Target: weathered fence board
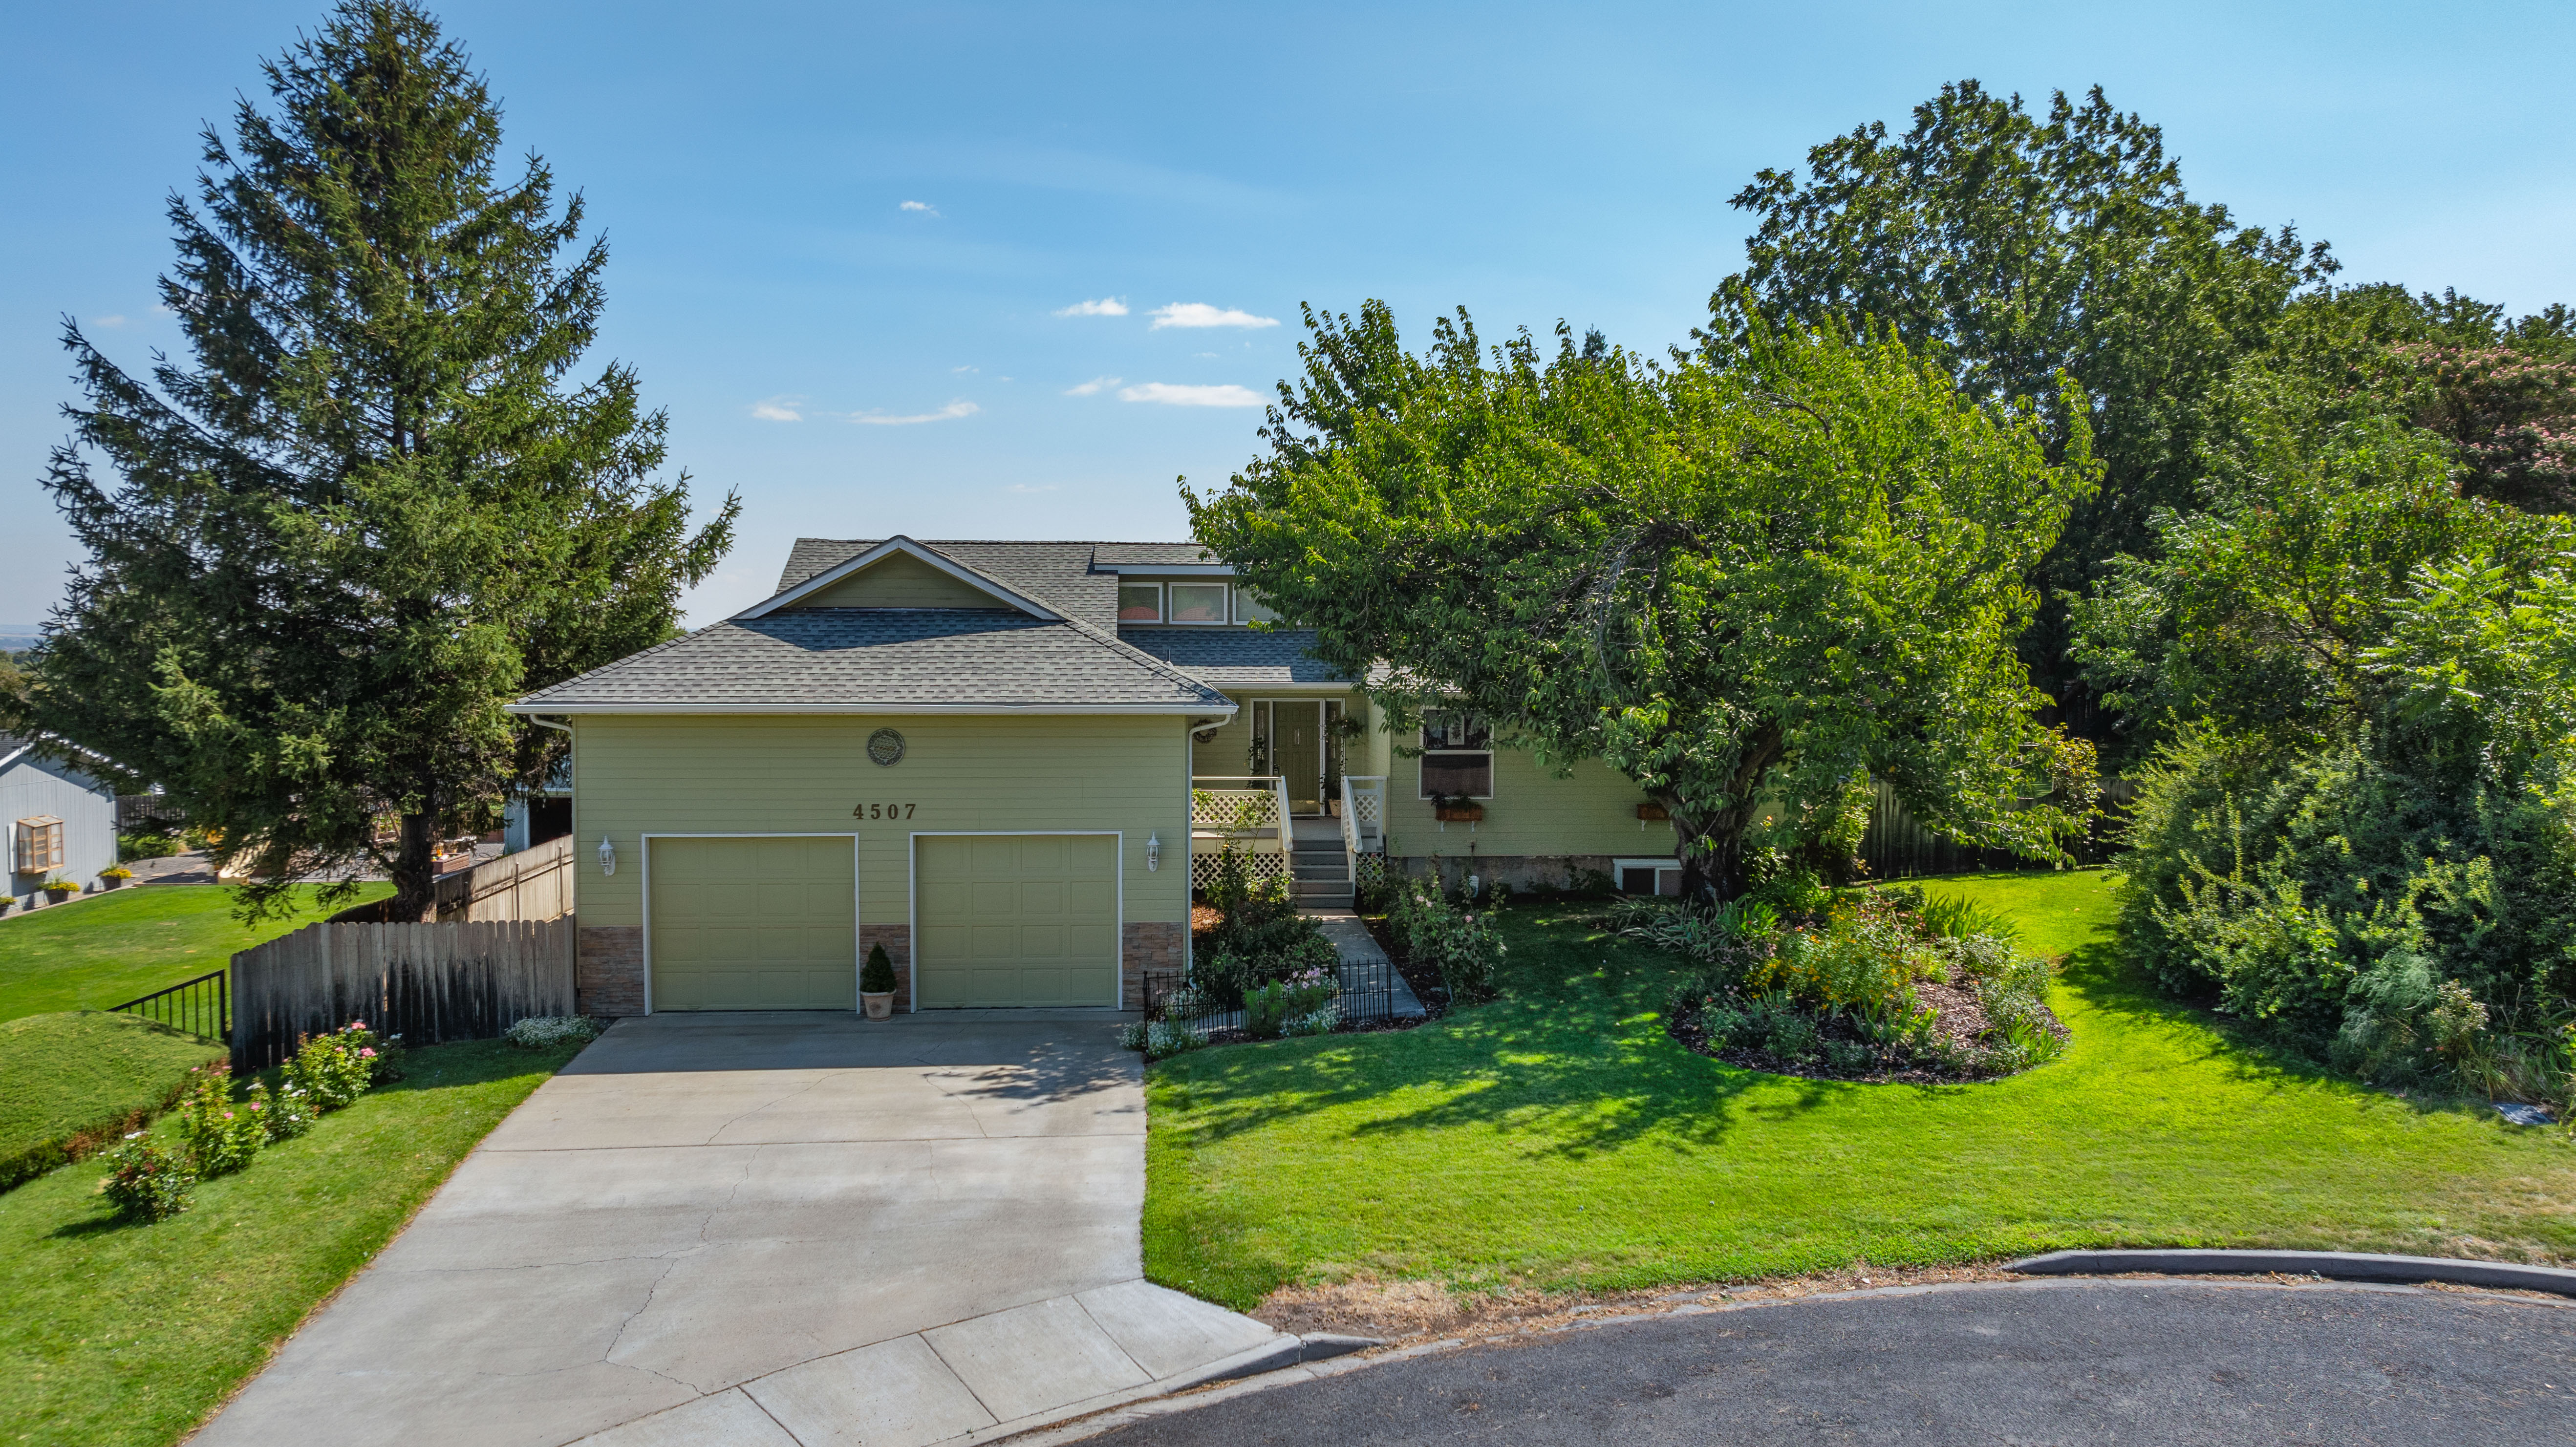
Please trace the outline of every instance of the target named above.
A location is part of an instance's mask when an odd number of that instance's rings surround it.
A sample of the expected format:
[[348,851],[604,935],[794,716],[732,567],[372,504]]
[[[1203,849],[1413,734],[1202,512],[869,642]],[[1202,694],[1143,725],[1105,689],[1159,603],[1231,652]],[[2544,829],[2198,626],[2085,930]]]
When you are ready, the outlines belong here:
[[[1935,833],[1916,820],[1898,799],[1893,786],[1883,781],[1876,783],[1877,796],[1859,852],[1874,878],[1889,879],[1956,872],[2031,869],[2033,862],[2005,850],[1974,848]],[[2078,863],[2089,865],[2107,863],[2119,848],[2118,834],[2135,789],[2123,778],[2104,780],[2103,812],[2086,839],[2071,849]]]
[[[574,841],[565,836],[442,877],[435,883],[435,918],[443,923],[551,919],[574,910]],[[385,923],[390,899],[352,907],[331,917],[334,923]]]
[[358,1019],[415,1045],[495,1037],[523,1017],[574,1014],[574,918],[567,914],[554,919],[406,924],[317,923],[232,957],[233,1056],[236,1071],[277,1064],[293,1052],[298,1035],[328,1031]]

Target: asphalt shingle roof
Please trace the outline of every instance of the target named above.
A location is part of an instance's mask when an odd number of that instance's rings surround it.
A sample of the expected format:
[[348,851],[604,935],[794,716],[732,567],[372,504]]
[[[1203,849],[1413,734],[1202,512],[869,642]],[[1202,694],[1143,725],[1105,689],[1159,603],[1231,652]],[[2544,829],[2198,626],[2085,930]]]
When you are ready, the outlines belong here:
[[964,706],[1043,708],[1073,706],[1225,711],[1232,706],[1224,696],[1180,669],[1128,647],[1103,631],[1004,610],[787,609],[748,621],[723,621],[528,696],[519,705],[532,711],[614,708],[762,706],[885,707]]
[[[1005,586],[1097,627],[1115,630],[1117,574],[1093,569],[1097,564],[1192,565],[1217,561],[1198,543],[1057,541],[918,540],[924,546]],[[781,575],[777,591],[784,592],[884,541],[798,538]]]
[[1206,683],[1223,687],[1344,682],[1345,677],[1308,653],[1316,635],[1312,630],[1252,630],[1168,627],[1132,627],[1121,630],[1121,641],[1168,662]]

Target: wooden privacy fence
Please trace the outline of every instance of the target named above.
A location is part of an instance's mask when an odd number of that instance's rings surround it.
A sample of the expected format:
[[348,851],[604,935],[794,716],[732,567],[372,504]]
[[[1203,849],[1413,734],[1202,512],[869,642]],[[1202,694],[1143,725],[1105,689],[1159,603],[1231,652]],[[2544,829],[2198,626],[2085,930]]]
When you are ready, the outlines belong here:
[[299,1034],[326,1032],[360,1019],[380,1032],[400,1034],[410,1046],[496,1037],[523,1017],[575,1014],[573,916],[550,919],[422,924],[317,923],[232,957],[232,1061],[237,1072],[276,1065],[292,1054]]
[[[574,853],[572,837],[566,835],[440,878],[435,885],[435,918],[442,923],[553,919],[574,909]],[[389,900],[356,906],[331,917],[334,923],[384,923]]]
[[[2009,851],[1968,846],[1933,832],[1914,818],[1897,797],[1892,784],[1876,782],[1876,800],[1859,851],[1872,877],[1883,879],[1983,870],[2021,870],[2040,866]],[[2104,779],[2102,814],[2094,823],[2087,838],[2070,848],[2078,863],[2088,865],[2106,864],[2119,849],[2118,836],[2135,789],[2125,778]]]

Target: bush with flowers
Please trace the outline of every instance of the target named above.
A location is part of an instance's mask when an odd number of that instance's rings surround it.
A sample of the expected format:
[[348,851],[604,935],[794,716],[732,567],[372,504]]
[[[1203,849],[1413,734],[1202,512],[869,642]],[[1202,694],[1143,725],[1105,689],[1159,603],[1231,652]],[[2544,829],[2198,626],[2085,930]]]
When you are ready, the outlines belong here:
[[198,1177],[211,1178],[247,1168],[268,1139],[268,1091],[255,1082],[244,1101],[233,1100],[228,1062],[218,1061],[194,1071],[176,1111],[179,1133]]
[[382,1037],[369,1030],[363,1021],[352,1021],[347,1027],[326,1034],[301,1036],[296,1054],[282,1069],[285,1088],[298,1091],[320,1112],[345,1108],[377,1083],[397,1079],[400,1037]]
[[161,1145],[139,1131],[126,1136],[125,1141],[105,1158],[109,1171],[96,1188],[123,1218],[148,1222],[164,1220],[187,1209],[198,1175],[187,1151]]

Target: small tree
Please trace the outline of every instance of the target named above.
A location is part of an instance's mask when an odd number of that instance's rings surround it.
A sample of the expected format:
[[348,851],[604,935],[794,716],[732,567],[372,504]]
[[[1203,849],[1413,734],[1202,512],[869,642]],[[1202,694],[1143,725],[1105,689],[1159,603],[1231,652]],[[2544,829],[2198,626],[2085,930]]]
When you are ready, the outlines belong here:
[[1872,775],[1886,780],[1934,828],[2051,859],[2092,810],[2090,750],[2035,721],[2043,703],[2011,646],[2035,602],[2022,580],[2090,483],[2080,426],[2062,466],[2046,459],[2038,419],[2025,409],[1979,408],[1893,342],[1854,343],[1826,333],[1750,331],[1738,361],[1649,367],[1615,348],[1578,349],[1566,331],[1551,362],[1524,336],[1486,363],[1463,312],[1422,358],[1405,353],[1386,307],[1371,301],[1356,322],[1307,315],[1306,376],[1269,415],[1269,451],[1212,498],[1186,493],[1197,535],[1285,614],[1318,629],[1317,654],[1358,678],[1401,724],[1428,704],[1476,710],[1554,763],[1599,756],[1670,811],[1687,882],[1740,891],[1760,802],[1782,804],[1790,842],[1820,839]]
[[[431,906],[436,841],[485,829],[507,790],[543,777],[560,756],[560,735],[515,723],[502,708],[513,697],[663,640],[673,632],[678,593],[707,574],[729,544],[736,501],[690,532],[685,475],[663,484],[664,417],[640,411],[635,373],[615,363],[579,386],[566,381],[597,331],[606,249],[598,240],[558,267],[583,218],[578,195],[557,212],[550,170],[533,156],[515,180],[497,173],[501,118],[483,82],[427,14],[402,0],[348,0],[312,37],[264,68],[276,113],[241,103],[231,146],[208,127],[198,209],[171,198],[179,264],[160,286],[194,357],[129,376],[65,324],[88,406],[68,409],[75,438],[55,453],[46,483],[90,554],[38,653],[26,721],[163,785],[230,866],[249,871],[243,907],[259,915],[298,877],[390,873],[397,917],[420,918]],[[120,480],[93,477],[94,455]]]

